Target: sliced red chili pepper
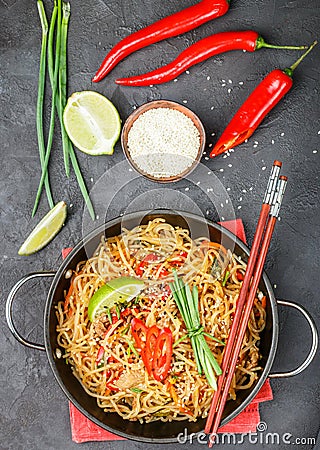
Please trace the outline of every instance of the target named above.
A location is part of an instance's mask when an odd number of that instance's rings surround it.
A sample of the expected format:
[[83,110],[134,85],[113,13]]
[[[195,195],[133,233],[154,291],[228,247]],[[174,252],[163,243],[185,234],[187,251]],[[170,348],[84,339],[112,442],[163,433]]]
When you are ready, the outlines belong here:
[[292,76],[295,69],[298,65],[317,43],[315,42],[309,48],[292,66],[284,70],[276,69],[269,73],[260,83],[249,96],[234,116],[229,123],[211,152],[210,157],[216,156],[242,143],[251,136],[267,114],[272,110],[291,88],[293,84]]
[[142,358],[147,370],[148,374],[151,375],[152,373],[152,364],[155,346],[155,344],[160,333],[160,329],[155,325],[154,325],[148,329],[145,348],[141,354]]
[[168,276],[170,272],[165,268],[162,268],[159,274],[159,278],[164,278]]
[[101,361],[104,354],[105,350],[103,346],[101,346],[98,351],[97,357],[96,358],[96,362],[97,364]]
[[143,258],[144,263],[145,262],[154,262],[159,260],[159,256],[158,255],[154,253],[151,253],[147,255]]
[[244,50],[249,52],[253,52],[264,47],[276,49],[289,49],[296,50],[305,48],[305,46],[278,46],[266,43],[262,37],[257,32],[250,30],[245,31],[239,31],[225,32],[214,34],[198,41],[187,48],[172,62],[164,66],[150,72],[143,74],[127,78],[121,78],[116,80],[116,84],[131,86],[143,86],[153,84],[160,84],[172,80],[192,66],[201,62],[215,55],[234,50]]
[[100,81],[123,59],[132,53],[140,49],[159,41],[184,33],[197,27],[208,21],[223,15],[229,10],[229,0],[202,0],[198,4],[191,6],[176,13],[168,16],[126,37],[113,47],[107,55],[93,79],[94,83]]
[[163,381],[167,376],[170,368],[172,356],[172,333],[170,329],[165,326],[161,331],[155,343],[152,365],[152,371],[154,379],[158,381]]
[[136,275],[141,277],[142,275],[143,277],[144,271],[144,270],[147,266],[147,262],[143,261],[141,261],[135,270]]
[[244,279],[244,274],[242,274],[238,269],[236,273],[236,274],[238,281],[243,281]]
[[139,350],[143,350],[145,347],[148,328],[141,320],[137,318],[133,318],[131,322],[131,331],[136,344],[136,346]]

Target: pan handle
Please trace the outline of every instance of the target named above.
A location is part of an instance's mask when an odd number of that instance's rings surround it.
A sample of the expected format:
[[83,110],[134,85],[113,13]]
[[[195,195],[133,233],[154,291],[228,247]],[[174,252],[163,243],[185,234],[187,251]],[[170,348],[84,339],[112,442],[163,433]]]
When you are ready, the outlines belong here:
[[296,303],[284,300],[276,300],[279,305],[291,307],[297,310],[303,314],[309,325],[311,330],[312,336],[312,344],[308,355],[301,365],[292,371],[286,372],[268,374],[270,378],[280,378],[291,377],[299,374],[305,370],[309,366],[313,359],[317,351],[319,342],[319,338],[317,328],[313,319],[309,313],[305,308],[300,305]]
[[44,345],[31,342],[24,338],[17,330],[14,324],[13,319],[13,312],[12,308],[14,299],[17,293],[22,286],[31,279],[43,277],[51,277],[55,276],[55,272],[35,272],[27,275],[22,278],[14,285],[9,294],[7,298],[6,307],[6,318],[8,326],[12,334],[16,340],[25,346],[31,348],[43,351],[45,351],[45,347]]

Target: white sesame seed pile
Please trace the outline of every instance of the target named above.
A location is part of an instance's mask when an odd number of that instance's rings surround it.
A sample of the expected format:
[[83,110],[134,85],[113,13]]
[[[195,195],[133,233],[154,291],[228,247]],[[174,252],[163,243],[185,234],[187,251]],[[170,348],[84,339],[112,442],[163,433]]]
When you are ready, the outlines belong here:
[[180,174],[190,167],[196,158],[200,147],[200,135],[198,130],[191,119],[180,111],[168,108],[154,108],[143,113],[133,124],[128,134],[128,150],[135,164],[144,172],[155,177],[159,178],[175,176]]

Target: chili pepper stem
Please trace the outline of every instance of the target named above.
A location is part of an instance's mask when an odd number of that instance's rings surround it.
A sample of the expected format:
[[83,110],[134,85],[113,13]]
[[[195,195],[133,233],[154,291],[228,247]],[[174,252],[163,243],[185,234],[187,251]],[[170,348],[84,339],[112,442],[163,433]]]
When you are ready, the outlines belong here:
[[297,67],[303,60],[313,49],[317,44],[318,42],[316,39],[310,46],[306,52],[294,63],[288,68],[284,71],[291,77],[293,72]]
[[302,50],[307,48],[309,47],[304,45],[302,46],[286,46],[288,45],[282,46],[267,43],[263,38],[264,37],[259,36],[256,42],[256,45],[255,50],[258,50],[262,48],[280,49],[289,50]]

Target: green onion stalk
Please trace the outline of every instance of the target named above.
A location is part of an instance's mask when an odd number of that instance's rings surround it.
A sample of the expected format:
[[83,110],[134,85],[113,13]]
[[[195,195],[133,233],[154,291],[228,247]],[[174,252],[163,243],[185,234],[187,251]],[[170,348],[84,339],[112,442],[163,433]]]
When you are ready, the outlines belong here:
[[201,326],[198,305],[199,299],[197,286],[194,286],[191,292],[189,285],[185,284],[181,278],[178,278],[176,271],[173,271],[174,275],[174,282],[169,283],[175,301],[186,326],[193,350],[198,372],[201,376],[204,372],[210,386],[215,390],[217,389],[216,376],[221,375],[222,371],[207,343],[205,339],[205,336],[209,337],[222,344],[219,340],[204,332],[203,326]]
[[[38,144],[40,160],[42,171],[45,164],[45,153],[46,155],[43,124],[43,116],[44,94],[45,87],[46,67],[46,56],[48,41],[48,24],[44,6],[42,0],[37,0],[37,6],[42,29],[42,38],[40,59],[38,87],[37,106],[36,123]],[[44,183],[47,197],[50,208],[53,208],[54,204],[49,181],[48,173],[45,171]]]

